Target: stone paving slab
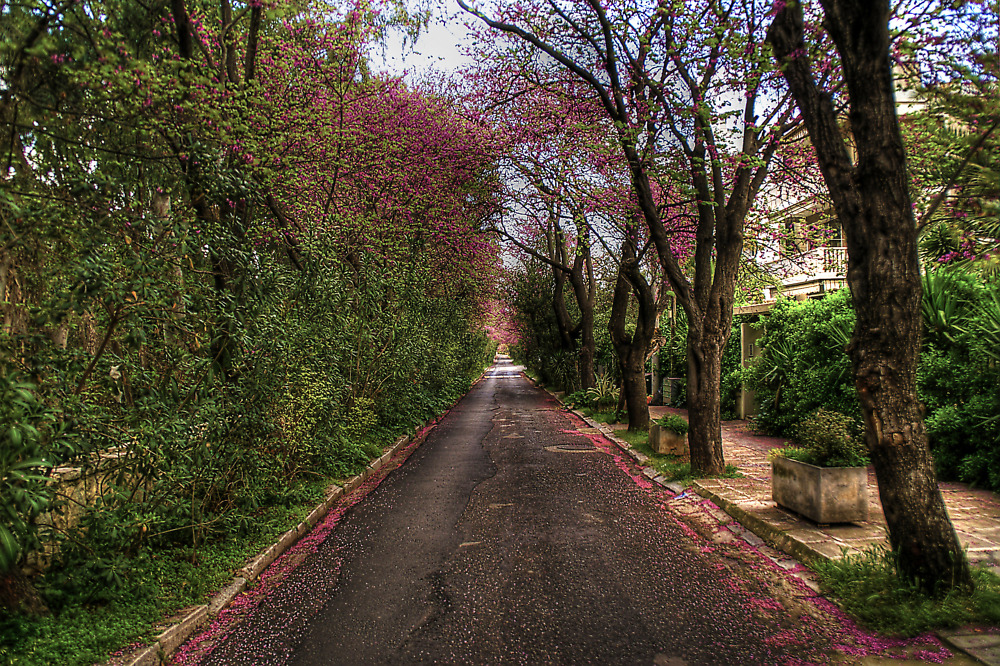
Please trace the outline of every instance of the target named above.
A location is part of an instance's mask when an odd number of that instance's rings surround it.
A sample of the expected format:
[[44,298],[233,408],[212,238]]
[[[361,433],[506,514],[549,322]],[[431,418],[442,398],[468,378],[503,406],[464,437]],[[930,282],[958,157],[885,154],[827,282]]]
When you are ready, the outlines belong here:
[[[693,486],[699,494],[711,500],[748,529],[786,553],[806,563],[820,559],[838,559],[847,554],[856,554],[874,547],[890,547],[873,470],[869,469],[869,521],[851,524],[829,525],[817,524],[777,505],[771,498],[770,483],[771,472],[766,452],[784,444],[777,438],[757,437],[748,432],[743,423],[723,423],[723,446],[727,462],[737,466],[744,477],[739,479],[710,479],[695,481]],[[1000,499],[996,494],[955,483],[942,483],[940,489],[957,534],[971,563],[987,565],[1000,575]],[[1000,666],[1000,635],[995,628],[987,629],[966,628],[951,632],[941,632],[940,637],[953,648],[966,653],[986,666]]]
[[951,631],[939,632],[939,635],[945,643],[951,647],[956,648],[965,652],[988,666],[995,666],[1000,663],[1000,633],[987,633],[991,630],[964,629],[959,631]]

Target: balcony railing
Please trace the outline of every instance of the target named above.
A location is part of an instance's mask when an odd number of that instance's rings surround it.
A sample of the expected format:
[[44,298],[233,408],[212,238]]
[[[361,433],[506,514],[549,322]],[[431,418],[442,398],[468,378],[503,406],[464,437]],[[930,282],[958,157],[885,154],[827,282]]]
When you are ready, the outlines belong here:
[[816,277],[827,277],[831,276],[842,277],[846,274],[847,264],[847,253],[845,247],[824,247],[815,248],[803,253],[770,262],[766,265],[767,269],[779,277],[786,283]]

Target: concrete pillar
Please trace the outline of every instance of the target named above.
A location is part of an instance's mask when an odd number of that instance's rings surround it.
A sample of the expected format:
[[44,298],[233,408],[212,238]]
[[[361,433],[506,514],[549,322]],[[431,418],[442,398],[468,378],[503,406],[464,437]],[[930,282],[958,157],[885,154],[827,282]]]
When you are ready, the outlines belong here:
[[[756,328],[753,324],[742,323],[740,327],[741,347],[741,366],[745,368],[753,357],[760,353],[758,342],[764,331]],[[755,393],[741,386],[737,409],[739,419],[747,419],[756,413]]]

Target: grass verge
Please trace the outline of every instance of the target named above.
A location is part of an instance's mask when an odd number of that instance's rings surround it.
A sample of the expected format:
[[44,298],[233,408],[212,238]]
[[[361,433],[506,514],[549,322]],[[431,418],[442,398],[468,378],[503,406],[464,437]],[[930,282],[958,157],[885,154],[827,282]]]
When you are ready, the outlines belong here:
[[[231,538],[201,545],[196,549],[186,546],[145,550],[124,564],[125,569],[116,572],[126,582],[111,590],[104,590],[97,601],[77,598],[59,599],[60,591],[43,578],[38,587],[54,611],[42,617],[10,616],[0,618],[0,664],[21,666],[64,665],[89,665],[102,662],[114,651],[152,642],[163,628],[162,623],[180,609],[205,603],[211,595],[223,587],[246,562],[276,541],[283,532],[302,521],[323,497],[325,489],[338,479],[324,478],[298,484],[287,494],[285,503],[262,508],[253,518],[253,531],[238,538]],[[54,570],[49,577],[58,576]]]
[[[632,432],[624,430],[614,432],[617,437],[627,442],[631,448],[647,456],[652,467],[669,480],[689,486],[693,480],[705,477],[692,473],[690,462],[684,460],[679,456],[658,454],[651,449],[648,443],[648,431]],[[614,423],[614,412],[594,412],[584,408],[583,413],[595,421],[606,423]],[[743,476],[735,465],[726,465],[725,471],[721,478],[737,478]]]
[[898,577],[895,556],[884,548],[875,548],[834,561],[818,563],[814,568],[839,605],[863,626],[880,633],[910,637],[930,630],[954,628],[969,624],[982,624],[1000,626],[1000,577],[983,566],[973,568],[974,591],[970,593],[953,592],[939,598],[933,598]]

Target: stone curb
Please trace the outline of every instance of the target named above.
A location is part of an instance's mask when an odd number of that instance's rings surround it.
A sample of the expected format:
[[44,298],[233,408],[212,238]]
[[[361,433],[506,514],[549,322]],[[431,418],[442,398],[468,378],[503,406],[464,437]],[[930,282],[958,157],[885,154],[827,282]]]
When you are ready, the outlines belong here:
[[218,592],[205,604],[194,608],[181,620],[158,635],[155,643],[142,649],[123,662],[112,660],[106,664],[122,664],[126,666],[156,666],[163,663],[180,645],[222,611],[253,581],[271,564],[321,521],[338,500],[358,487],[372,474],[383,467],[400,449],[413,441],[411,436],[405,435],[398,438],[384,454],[367,465],[364,471],[348,479],[343,486],[334,485],[328,488],[326,498],[311,511],[305,521],[283,533],[276,542],[248,562],[226,586]]
[[699,481],[695,480],[691,485],[697,494],[711,501],[740,524],[772,546],[807,565],[814,564],[821,561],[830,561],[828,557],[802,541],[773,526],[702,485]]
[[[333,485],[328,488],[326,498],[314,508],[302,523],[282,534],[276,542],[248,562],[229,583],[206,603],[191,610],[179,621],[158,635],[155,643],[132,653],[123,660],[114,658],[105,662],[105,666],[158,666],[164,663],[177,648],[224,609],[275,560],[318,524],[341,498],[357,488],[374,473],[383,467],[401,449],[413,441],[413,436],[405,435],[398,438],[383,455],[369,463],[361,473],[349,479],[341,486]],[[447,413],[463,398],[464,394],[439,415],[423,426],[433,423]],[[470,389],[484,379],[486,375],[486,370],[470,384]]]

